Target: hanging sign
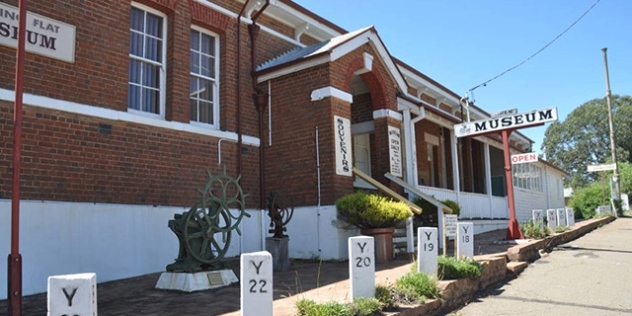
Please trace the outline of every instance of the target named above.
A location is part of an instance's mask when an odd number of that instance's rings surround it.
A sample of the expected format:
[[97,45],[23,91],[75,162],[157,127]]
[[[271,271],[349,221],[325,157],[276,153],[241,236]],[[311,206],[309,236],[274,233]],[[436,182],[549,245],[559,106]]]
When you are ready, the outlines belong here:
[[334,128],[335,148],[336,170],[336,175],[352,176],[352,162],[351,139],[351,133],[350,120],[339,116],[334,115]]
[[[25,51],[72,63],[74,62],[75,50],[75,26],[71,25],[30,12],[28,11],[26,25],[26,36]],[[0,45],[16,48],[18,41],[18,21],[19,13],[18,8],[2,3],[0,3]]]
[[472,136],[473,135],[484,134],[492,132],[498,132],[503,130],[521,128],[557,121],[558,117],[557,108],[550,108],[548,109],[537,110],[529,112],[510,115],[483,120],[462,123],[454,125],[454,132],[456,137]]
[[538,161],[538,157],[537,153],[523,153],[525,154],[521,154],[511,155],[511,163],[514,164],[528,163],[532,162],[536,162]]
[[389,144],[390,170],[391,174],[397,177],[401,177],[402,175],[401,145],[400,129],[392,126],[388,126]]

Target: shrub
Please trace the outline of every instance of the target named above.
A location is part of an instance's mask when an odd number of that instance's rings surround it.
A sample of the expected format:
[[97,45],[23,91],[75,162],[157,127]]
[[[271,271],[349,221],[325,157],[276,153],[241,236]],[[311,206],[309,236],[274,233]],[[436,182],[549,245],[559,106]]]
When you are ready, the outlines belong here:
[[458,259],[453,257],[439,256],[438,259],[438,277],[443,280],[448,280],[466,278],[477,278],[481,276],[483,268],[481,264],[476,261],[472,259],[466,258]]
[[379,300],[375,298],[370,298],[363,297],[359,298],[356,298],[353,303],[349,304],[351,315],[358,316],[366,316],[373,315],[377,312],[381,310],[381,304]]
[[409,272],[396,281],[395,288],[396,298],[401,301],[407,303],[420,303],[430,298],[434,298],[438,296],[437,283],[437,279],[425,273]]
[[[581,218],[587,219],[592,218],[595,214],[595,210],[602,202],[602,187],[600,183],[592,183],[587,187],[579,189],[575,191],[573,196],[569,203],[570,207],[574,209],[576,213],[578,212],[582,215]],[[606,196],[610,193],[605,192]]]
[[387,228],[394,227],[396,223],[400,222],[413,215],[409,207],[404,202],[395,201],[380,195],[363,192],[357,192],[340,197],[336,202],[339,217],[348,223],[361,229],[382,228]]
[[561,233],[569,230],[571,229],[567,226],[563,226],[563,225],[561,226],[557,226],[555,230],[555,233]]
[[337,302],[317,303],[312,300],[304,299],[298,300],[296,303],[297,315],[302,316],[366,316],[373,315],[380,310],[380,302],[375,298],[358,298],[352,303],[346,304]]
[[437,207],[433,204],[423,199],[416,197],[412,202],[424,210],[421,214],[414,214],[413,221],[415,232],[417,228],[423,226],[429,227],[438,227],[438,222]]
[[533,220],[528,220],[530,221],[525,222],[520,225],[521,230],[525,238],[532,239],[541,239],[547,236],[547,231],[543,224],[543,220],[538,220],[537,222],[533,222]]
[[379,301],[380,305],[380,310],[391,310],[397,308],[397,304],[394,298],[394,288],[389,286],[381,285],[377,285],[375,289],[375,298]]
[[443,204],[447,206],[453,210],[453,214],[458,216],[459,215],[461,210],[460,205],[455,201],[451,200],[447,199],[449,200],[445,200],[441,201]]

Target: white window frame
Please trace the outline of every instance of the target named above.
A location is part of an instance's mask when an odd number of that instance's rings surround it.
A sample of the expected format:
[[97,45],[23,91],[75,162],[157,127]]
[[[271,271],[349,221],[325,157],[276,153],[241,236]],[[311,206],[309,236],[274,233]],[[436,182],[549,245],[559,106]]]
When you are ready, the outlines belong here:
[[[168,36],[167,32],[168,28],[167,25],[168,21],[167,16],[165,13],[139,3],[133,2],[132,1],[131,6],[136,8],[161,17],[163,21],[162,26],[162,32],[163,36],[162,43],[162,57],[160,71],[159,90],[160,88],[159,97],[159,114],[151,113],[129,108],[129,104],[127,104],[128,113],[154,118],[165,119],[166,103],[166,84],[167,62],[167,46]],[[131,54],[131,46],[128,53],[129,60],[133,59],[148,62],[154,63],[154,61],[147,60]],[[128,29],[131,31],[131,22],[130,20]],[[128,67],[128,74],[129,72],[129,65]],[[128,87],[130,83],[128,80]]]
[[[190,120],[190,124],[200,127],[208,128],[219,129],[220,101],[219,103],[220,79],[220,58],[219,54],[220,50],[220,35],[203,28],[195,25],[191,25],[191,29],[207,35],[212,36],[215,40],[214,64],[215,68],[215,88],[213,92],[213,123],[207,123]],[[205,77],[198,74],[195,74],[189,71],[189,79],[193,76],[205,79],[213,80],[213,78]],[[189,43],[189,53],[191,50],[191,46]],[[189,70],[191,65],[191,60],[189,64]],[[190,96],[188,100],[191,100]]]

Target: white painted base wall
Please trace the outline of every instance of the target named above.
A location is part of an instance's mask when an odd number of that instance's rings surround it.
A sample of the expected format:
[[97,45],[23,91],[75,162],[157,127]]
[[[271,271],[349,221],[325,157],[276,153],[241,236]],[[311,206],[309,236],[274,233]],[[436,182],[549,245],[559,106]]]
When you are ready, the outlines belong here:
[[[20,252],[23,258],[23,295],[29,295],[46,291],[48,276],[89,272],[96,272],[98,283],[164,271],[167,264],[173,263],[178,254],[178,239],[168,226],[168,222],[175,214],[189,210],[183,207],[150,206],[40,201],[22,201],[20,205]],[[334,260],[347,260],[347,237],[359,235],[358,230],[346,230],[335,226],[336,208],[332,206],[296,208],[293,218],[288,226],[290,258]],[[234,234],[227,256],[237,256],[243,252],[251,252],[264,250],[270,222],[266,211],[248,210],[251,218],[244,218],[241,225],[242,237]],[[6,259],[0,260],[0,299],[7,299],[7,257],[10,252],[11,219],[11,200],[0,200],[0,256]]]

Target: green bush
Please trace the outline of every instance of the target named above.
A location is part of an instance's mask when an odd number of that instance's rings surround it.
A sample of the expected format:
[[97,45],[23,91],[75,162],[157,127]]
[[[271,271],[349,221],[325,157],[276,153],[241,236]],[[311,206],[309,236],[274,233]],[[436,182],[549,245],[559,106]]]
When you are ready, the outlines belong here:
[[[601,183],[592,183],[587,187],[576,190],[569,204],[574,210],[577,215],[578,211],[581,215],[581,218],[587,219],[592,218],[595,214],[595,210],[598,206],[602,204],[602,187]],[[610,189],[606,188],[605,196],[609,196],[609,190]]]
[[438,297],[437,283],[437,279],[425,273],[409,272],[396,281],[395,286],[396,299],[405,303],[421,303],[427,299]]
[[561,233],[569,230],[571,229],[567,226],[563,226],[563,225],[561,226],[557,226],[555,230],[555,233]]
[[380,310],[391,310],[397,308],[397,304],[394,298],[394,288],[389,286],[381,285],[377,285],[375,289],[375,298],[379,301],[380,305]]
[[455,201],[451,200],[447,199],[449,200],[445,200],[441,201],[443,204],[447,206],[453,210],[453,214],[458,216],[459,215],[461,210],[460,205]]
[[[414,228],[421,227],[421,226],[428,227],[438,227],[438,220],[437,207],[432,203],[426,200],[419,197],[415,197],[412,202],[422,208],[423,210],[422,214],[415,214],[413,218]],[[453,210],[453,214],[459,215],[461,210],[460,205],[456,202],[452,200],[444,200],[440,202]]]
[[466,258],[458,259],[453,257],[439,256],[438,259],[438,277],[443,280],[449,280],[465,278],[479,278],[482,274],[483,268],[481,264],[476,261],[472,259]]
[[297,315],[302,316],[368,316],[373,315],[380,311],[380,302],[375,298],[356,298],[354,302],[346,304],[337,302],[317,303],[312,300],[304,299],[298,300],[296,303]]
[[530,221],[525,222],[520,225],[521,230],[525,238],[532,239],[542,239],[548,235],[548,231],[547,227],[543,225],[543,220],[538,220],[537,222],[533,222],[533,220],[528,220]]
[[396,223],[400,222],[413,215],[409,207],[404,202],[395,201],[380,195],[363,192],[357,192],[340,197],[336,202],[339,217],[348,223],[361,229],[382,228],[387,228],[394,227]]

